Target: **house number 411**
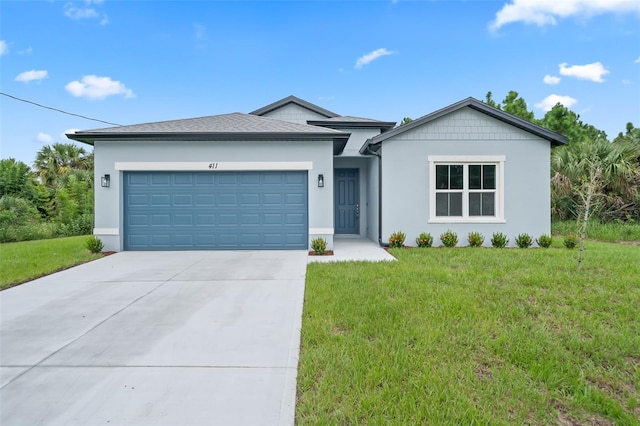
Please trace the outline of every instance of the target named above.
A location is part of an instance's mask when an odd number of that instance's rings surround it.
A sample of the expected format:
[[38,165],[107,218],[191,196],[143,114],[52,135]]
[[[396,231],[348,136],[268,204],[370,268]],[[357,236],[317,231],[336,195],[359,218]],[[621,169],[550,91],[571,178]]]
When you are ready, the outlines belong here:
[[209,163],[208,168],[212,170],[218,168],[218,163],[216,162],[212,163]]

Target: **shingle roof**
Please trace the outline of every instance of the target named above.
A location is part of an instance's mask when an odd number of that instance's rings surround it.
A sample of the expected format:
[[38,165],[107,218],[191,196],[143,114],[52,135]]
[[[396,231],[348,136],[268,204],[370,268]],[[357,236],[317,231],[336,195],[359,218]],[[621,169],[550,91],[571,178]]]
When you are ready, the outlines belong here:
[[555,132],[549,130],[520,118],[488,105],[474,98],[470,97],[424,116],[367,140],[360,150],[360,153],[365,153],[369,146],[378,144],[397,135],[437,119],[452,112],[456,111],[462,108],[468,107],[511,125],[533,134],[549,141],[554,145],[561,145],[567,143],[567,139],[563,136]]
[[250,114],[260,116],[281,107],[290,103],[293,103],[310,110],[316,113],[324,116],[328,118],[334,117],[338,116],[338,114],[311,103],[292,95],[291,95],[280,100],[263,107],[251,112]]
[[339,116],[321,120],[308,120],[307,123],[311,125],[331,128],[335,129],[346,128],[375,128],[379,129],[383,132],[393,128],[396,124],[396,122],[381,121],[373,119],[349,116]]
[[330,129],[315,126],[300,124],[258,116],[240,113],[225,114],[186,119],[156,122],[89,130],[76,132],[76,134],[90,133],[95,134],[107,134],[111,135],[135,133],[299,133],[303,134],[312,133],[341,134],[341,132]]
[[333,140],[335,154],[341,152],[347,141],[350,133],[322,127],[295,123],[264,117],[240,113],[226,114],[187,119],[147,123],[81,131],[66,134],[68,138],[93,145],[96,139],[174,140],[319,140]]

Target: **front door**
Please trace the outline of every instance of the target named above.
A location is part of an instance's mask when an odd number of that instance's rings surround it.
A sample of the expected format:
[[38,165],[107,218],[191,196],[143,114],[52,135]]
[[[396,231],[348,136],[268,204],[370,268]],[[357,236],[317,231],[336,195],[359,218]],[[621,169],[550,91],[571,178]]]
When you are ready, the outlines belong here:
[[334,201],[335,215],[335,234],[359,234],[359,217],[360,213],[359,198],[359,169],[335,169],[334,176],[335,187],[334,191],[335,203]]

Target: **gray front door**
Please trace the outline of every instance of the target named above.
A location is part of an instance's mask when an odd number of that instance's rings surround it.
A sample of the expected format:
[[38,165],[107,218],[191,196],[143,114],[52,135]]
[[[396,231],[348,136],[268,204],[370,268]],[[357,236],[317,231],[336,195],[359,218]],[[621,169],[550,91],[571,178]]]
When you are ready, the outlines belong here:
[[359,234],[359,217],[360,213],[359,198],[359,169],[336,169],[334,177],[335,185],[334,195],[335,199],[334,205],[335,211],[335,234]]

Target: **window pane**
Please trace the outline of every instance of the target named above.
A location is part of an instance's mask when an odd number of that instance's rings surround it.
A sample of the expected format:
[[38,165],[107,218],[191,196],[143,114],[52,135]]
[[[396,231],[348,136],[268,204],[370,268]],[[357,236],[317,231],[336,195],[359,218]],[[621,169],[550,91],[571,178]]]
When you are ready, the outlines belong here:
[[495,193],[482,193],[482,216],[495,216]]
[[483,165],[483,189],[496,189],[496,171],[495,173],[496,165]]
[[482,165],[469,165],[469,189],[482,189],[481,185],[482,183],[482,175],[481,177],[482,169]]
[[480,216],[481,214],[481,193],[469,193],[469,216]]
[[449,189],[448,183],[449,171],[449,166],[445,165],[436,165],[436,189]]
[[448,207],[449,194],[447,193],[437,193],[436,196],[436,216],[448,216],[449,206]]
[[449,216],[462,216],[462,193],[449,193]]
[[449,189],[463,189],[463,165],[450,165],[450,184]]

